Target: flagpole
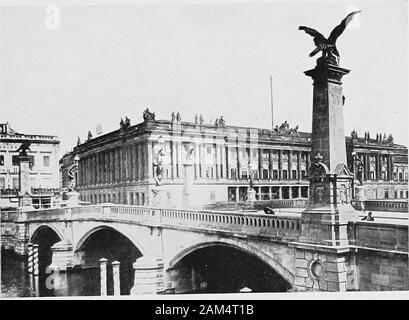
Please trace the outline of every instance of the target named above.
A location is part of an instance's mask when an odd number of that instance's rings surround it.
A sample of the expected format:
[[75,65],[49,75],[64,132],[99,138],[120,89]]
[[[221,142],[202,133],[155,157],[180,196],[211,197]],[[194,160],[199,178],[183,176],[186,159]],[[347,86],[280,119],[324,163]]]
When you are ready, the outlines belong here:
[[270,75],[270,89],[271,105],[271,119],[272,131],[274,128],[274,120],[273,103],[273,93],[272,82],[272,78]]

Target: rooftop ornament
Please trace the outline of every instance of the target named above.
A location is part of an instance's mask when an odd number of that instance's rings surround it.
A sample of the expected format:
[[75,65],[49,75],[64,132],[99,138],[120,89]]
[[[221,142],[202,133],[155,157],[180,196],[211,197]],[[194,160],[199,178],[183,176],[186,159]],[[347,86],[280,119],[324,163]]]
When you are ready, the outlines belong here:
[[313,40],[316,47],[308,56],[312,57],[322,50],[322,55],[317,61],[329,62],[334,65],[338,66],[340,56],[338,51],[336,47],[336,42],[339,36],[342,34],[346,27],[351,21],[356,14],[362,11],[354,11],[346,16],[339,25],[334,28],[327,39],[321,33],[314,29],[305,26],[301,26],[297,29],[305,31],[308,34],[313,37]]
[[143,112],[143,118],[146,123],[146,121],[155,120],[155,112],[150,112],[148,108]]
[[276,133],[281,134],[287,134],[295,136],[299,136],[299,131],[298,133],[299,127],[299,125],[295,126],[294,128],[290,128],[288,123],[286,120],[285,122],[280,125],[279,127],[277,124],[273,131]]
[[120,124],[120,128],[121,130],[129,128],[131,124],[130,125],[130,120],[126,115],[125,120],[125,122],[121,117]]

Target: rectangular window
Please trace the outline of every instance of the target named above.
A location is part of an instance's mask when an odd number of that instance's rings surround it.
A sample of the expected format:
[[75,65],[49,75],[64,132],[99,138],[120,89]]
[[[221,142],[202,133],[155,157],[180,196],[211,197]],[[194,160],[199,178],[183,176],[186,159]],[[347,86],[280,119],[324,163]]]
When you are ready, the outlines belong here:
[[385,199],[388,199],[389,198],[389,194],[388,190],[385,190]]
[[295,180],[297,179],[297,171],[296,170],[292,170],[292,179]]
[[303,169],[301,172],[301,177],[302,179],[307,178],[306,173],[305,169],[304,171]]
[[18,166],[19,164],[18,155],[13,155],[12,158],[12,165],[14,166]]
[[0,190],[3,189],[5,189],[5,178],[4,177],[0,177]]
[[277,180],[278,178],[278,170],[274,169],[273,172],[273,179]]
[[4,155],[0,155],[0,166],[4,166]]
[[396,191],[394,191],[394,197],[395,199],[398,198],[398,192]]
[[288,178],[288,174],[287,170],[283,170],[282,173],[282,177],[283,179],[287,179]]
[[268,179],[269,177],[269,170],[267,169],[263,169],[263,179]]
[[12,182],[13,180],[13,189],[19,189],[19,178],[17,177],[13,177]]
[[230,172],[231,179],[237,179],[237,169],[233,168],[232,168]]
[[50,166],[50,156],[46,155],[44,155],[43,158],[43,166],[46,167]]
[[404,192],[402,191],[400,191],[400,198],[403,198]]

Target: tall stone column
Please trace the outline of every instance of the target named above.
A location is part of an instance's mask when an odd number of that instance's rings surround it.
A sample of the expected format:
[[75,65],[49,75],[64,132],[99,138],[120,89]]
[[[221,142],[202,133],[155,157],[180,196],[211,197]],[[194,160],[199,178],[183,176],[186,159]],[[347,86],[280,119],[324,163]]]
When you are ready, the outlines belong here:
[[302,214],[301,236],[298,243],[293,244],[296,249],[296,275],[294,284],[297,290],[326,291],[347,291],[346,276],[347,262],[349,253],[347,227],[349,221],[354,221],[358,219],[358,213],[351,207],[351,189],[352,175],[347,166],[343,112],[343,98],[341,80],[344,75],[349,74],[349,70],[343,69],[322,57],[317,60],[317,64],[315,68],[304,73],[313,79],[313,100],[311,165],[309,169],[310,188],[308,205]]
[[346,152],[343,113],[343,99],[341,78],[350,71],[331,64],[322,59],[318,59],[317,67],[304,73],[314,80],[312,128],[312,158],[316,161],[309,167],[310,191],[309,203],[307,209],[303,212],[304,226],[302,236],[306,241],[328,245],[346,245],[348,241],[346,227],[349,220],[357,220],[358,214],[350,204],[352,175],[346,164]]
[[21,202],[20,205],[23,211],[26,210],[33,210],[32,204],[31,197],[30,198],[31,193],[30,164],[30,157],[25,154],[21,154],[18,156],[19,162],[19,190],[21,198]]

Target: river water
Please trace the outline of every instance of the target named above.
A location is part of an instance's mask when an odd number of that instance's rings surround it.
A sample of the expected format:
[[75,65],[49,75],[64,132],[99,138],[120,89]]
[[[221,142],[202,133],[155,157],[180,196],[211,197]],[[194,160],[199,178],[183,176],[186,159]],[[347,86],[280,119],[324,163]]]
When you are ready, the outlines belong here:
[[[27,273],[27,261],[26,257],[21,257],[10,251],[6,250],[2,250],[1,257],[1,298],[30,297],[71,296],[98,296],[100,288],[99,282],[100,278],[98,269],[88,269],[76,271],[72,271],[68,273],[49,273],[43,272],[38,276],[34,276]],[[108,295],[112,290],[112,285],[108,284]]]

